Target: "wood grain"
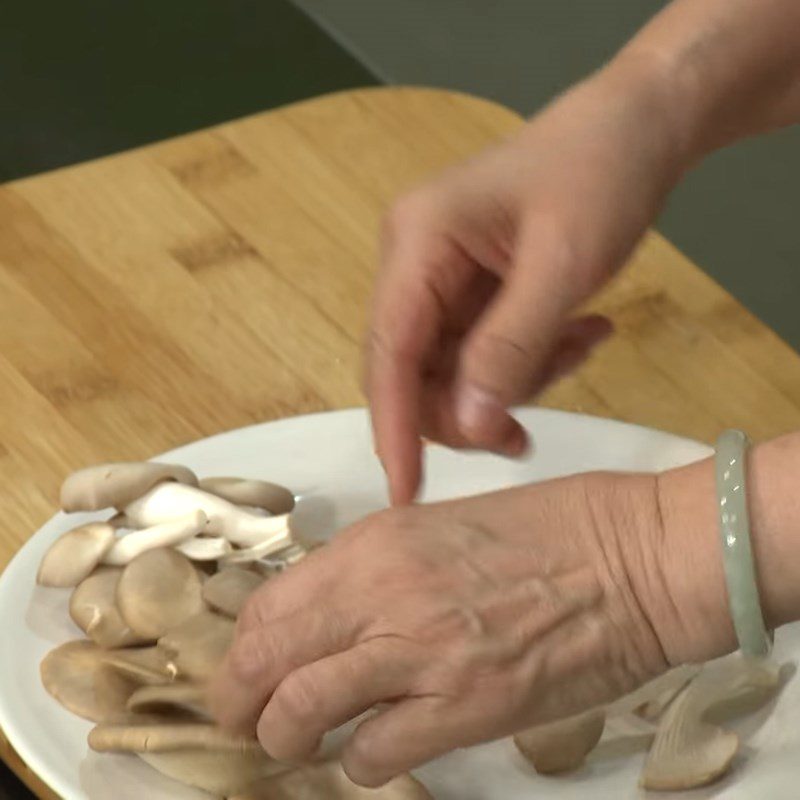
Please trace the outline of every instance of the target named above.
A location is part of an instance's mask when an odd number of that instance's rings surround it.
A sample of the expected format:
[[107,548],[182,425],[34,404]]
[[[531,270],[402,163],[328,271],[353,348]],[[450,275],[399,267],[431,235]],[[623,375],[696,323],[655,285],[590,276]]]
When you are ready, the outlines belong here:
[[[94,460],[140,459],[218,431],[287,415],[363,404],[359,383],[360,343],[376,257],[377,232],[381,216],[395,194],[516,129],[521,121],[514,113],[483,100],[433,90],[379,89],[345,93],[295,105],[124,154],[0,187],[0,552],[0,569],[54,510],[59,483],[69,471]],[[654,426],[709,441],[725,426],[741,426],[759,440],[800,426],[800,360],[792,350],[661,237],[652,232],[633,257],[631,265],[593,305],[613,317],[619,332],[584,368],[549,391],[543,404]],[[0,752],[41,797],[53,797],[5,746]]]

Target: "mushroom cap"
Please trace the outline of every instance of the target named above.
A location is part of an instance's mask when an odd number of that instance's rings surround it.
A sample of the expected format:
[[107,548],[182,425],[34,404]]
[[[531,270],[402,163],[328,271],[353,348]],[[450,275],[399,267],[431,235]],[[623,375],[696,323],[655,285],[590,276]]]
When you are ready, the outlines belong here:
[[232,643],[236,624],[230,619],[206,610],[204,610],[171,629],[159,639],[158,646],[172,656],[180,674],[196,681],[205,681],[211,678]]
[[731,656],[706,665],[702,670],[680,693],[666,710],[658,724],[655,738],[642,772],[641,784],[645,789],[678,791],[705,785],[717,779],[727,772],[738,750],[739,740],[737,735],[705,720],[709,711],[723,703],[753,692],[764,695],[778,686],[779,671],[776,665],[764,659],[751,659],[736,653]]
[[146,752],[138,754],[144,761],[157,770],[171,778],[219,796],[228,796],[269,775],[287,770],[286,766],[270,759],[263,751],[242,753],[225,751],[186,749],[172,752]]
[[233,619],[237,617],[245,601],[258,587],[262,585],[265,579],[254,572],[237,567],[231,567],[222,570],[209,578],[203,586],[202,593],[203,600],[214,610]]
[[515,735],[514,741],[518,749],[533,765],[539,774],[554,774],[573,770],[580,766],[586,757],[597,744],[602,734],[605,723],[605,713],[603,709],[592,709],[587,712],[528,729]]
[[216,495],[234,504],[264,509],[274,515],[284,515],[290,513],[295,507],[295,498],[291,491],[281,485],[257,479],[246,479],[234,477],[208,477],[200,480],[199,488]]
[[206,688],[201,684],[178,681],[170,684],[141,686],[132,693],[127,702],[127,710],[137,714],[159,714],[179,712],[186,713],[199,717],[208,717],[208,712],[206,706]]
[[123,619],[135,633],[148,639],[157,639],[170,629],[202,610],[201,579],[188,558],[172,549],[166,548],[156,548],[139,555],[125,567],[117,585],[116,602]]
[[107,523],[99,522],[82,525],[69,531],[58,538],[49,548],[42,559],[37,576],[37,581],[40,585],[55,587],[74,587],[90,574],[115,542],[114,528]]
[[86,719],[97,722],[114,718],[125,711],[128,699],[136,687],[135,683],[107,665],[106,652],[93,643],[82,639],[66,643],[50,651],[41,662],[40,671],[43,685],[47,692],[68,710]]
[[69,613],[74,622],[99,646],[108,649],[145,644],[156,640],[147,640],[135,634],[123,620],[116,605],[116,589],[123,569],[112,567],[101,567],[79,584],[72,593],[69,604]]
[[199,483],[193,472],[184,466],[149,462],[116,462],[87,467],[70,475],[62,485],[60,501],[62,509],[67,512],[78,511],[92,511],[110,507],[121,509],[162,481],[175,481],[195,486]]
[[408,774],[398,776],[380,788],[375,789],[358,786],[349,779],[338,762],[331,761],[306,766],[262,780],[239,793],[230,796],[228,800],[433,800],[432,796],[421,783]]

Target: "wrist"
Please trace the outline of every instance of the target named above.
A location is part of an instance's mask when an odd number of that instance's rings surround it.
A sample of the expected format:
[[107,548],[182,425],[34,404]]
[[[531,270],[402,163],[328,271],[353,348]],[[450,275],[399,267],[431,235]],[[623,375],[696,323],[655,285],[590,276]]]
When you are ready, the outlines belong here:
[[663,635],[670,663],[675,666],[684,663],[700,663],[733,651],[738,646],[730,612],[719,530],[716,486],[713,457],[656,476],[657,491],[656,495],[661,523],[661,540],[657,555],[659,572],[663,577],[661,604]]
[[676,75],[674,63],[658,54],[635,46],[635,40],[622,50],[597,74],[595,79],[604,86],[607,94],[617,93],[625,96],[634,106],[639,127],[637,135],[654,143],[672,184],[676,183],[698,159],[697,130],[699,118],[699,102],[694,101],[691,94]]
[[724,575],[717,532],[713,463],[707,461],[665,474],[613,475],[605,503],[613,517],[613,528],[628,581],[646,622],[660,646],[665,666],[702,662],[735,649],[735,635],[728,610]]
[[[729,599],[724,574],[713,460],[707,460],[665,473],[657,479],[662,531],[658,558],[663,579],[663,601],[658,612],[660,635],[669,661],[674,664],[707,660],[735,649],[737,644],[729,607]],[[800,435],[795,434],[753,447],[747,455],[746,476],[752,548],[762,611],[768,628],[772,629],[800,618],[800,504],[794,483],[800,469]]]

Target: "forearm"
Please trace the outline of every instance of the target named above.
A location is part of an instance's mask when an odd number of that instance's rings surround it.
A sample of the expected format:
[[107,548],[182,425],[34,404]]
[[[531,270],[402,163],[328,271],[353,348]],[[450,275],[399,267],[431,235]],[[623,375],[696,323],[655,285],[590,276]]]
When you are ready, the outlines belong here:
[[687,166],[712,150],[749,135],[763,132],[800,121],[800,4],[795,0],[674,0],[630,41],[612,62],[611,69],[631,72],[659,85],[669,120],[677,138],[676,144],[684,150]]
[[[658,563],[664,578],[664,598],[651,601],[664,621],[665,650],[670,661],[706,660],[735,648],[735,637],[729,611],[723,570],[713,463],[710,459],[665,474],[660,479],[660,504],[662,527]],[[753,549],[762,606],[766,622],[772,628],[800,619],[800,494],[796,490],[800,474],[800,432],[753,447],[748,457],[747,477]]]

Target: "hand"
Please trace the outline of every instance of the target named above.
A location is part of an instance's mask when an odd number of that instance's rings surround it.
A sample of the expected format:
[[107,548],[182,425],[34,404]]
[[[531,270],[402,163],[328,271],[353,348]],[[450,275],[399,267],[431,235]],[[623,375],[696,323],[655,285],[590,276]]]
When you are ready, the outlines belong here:
[[537,394],[554,379],[576,367],[611,330],[609,321],[596,315],[567,319],[576,306],[597,290],[630,253],[684,167],[673,118],[662,106],[658,83],[638,58],[636,63],[613,66],[568,93],[527,124],[517,136],[400,199],[387,219],[367,355],[367,386],[378,453],[388,474],[393,502],[403,504],[414,499],[421,477],[421,436],[455,447],[479,447],[516,457],[526,449],[526,435],[506,409]]
[[[707,654],[686,648],[670,591],[669,570],[657,559],[663,551],[654,476],[591,475],[575,477],[437,505],[397,509],[377,514],[339,534],[333,542],[255,592],[239,619],[235,641],[212,688],[212,710],[223,725],[256,733],[267,752],[279,760],[301,760],[313,754],[323,734],[378,704],[387,704],[381,712],[360,724],[343,750],[343,764],[353,781],[374,786],[453,748],[475,744],[608,701],[631,690],[674,662],[677,651],[688,658]],[[704,568],[695,585],[715,592],[701,623],[720,630],[727,613],[723,591]],[[684,587],[692,573],[685,570],[686,548],[675,541]],[[691,644],[704,647],[708,631],[695,627]],[[705,541],[718,546],[713,529]]]

